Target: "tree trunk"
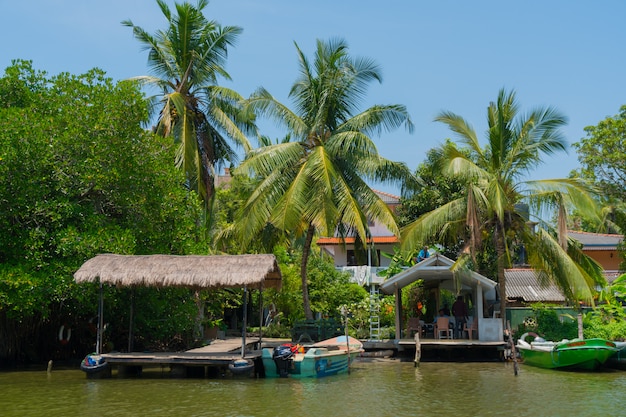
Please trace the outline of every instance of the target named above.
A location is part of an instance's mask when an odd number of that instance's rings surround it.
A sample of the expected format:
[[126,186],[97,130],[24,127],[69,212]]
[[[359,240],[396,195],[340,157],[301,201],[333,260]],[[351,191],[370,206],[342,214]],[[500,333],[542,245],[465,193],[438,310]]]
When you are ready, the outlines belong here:
[[308,321],[313,319],[313,315],[310,304],[308,287],[307,276],[307,268],[308,260],[312,243],[313,237],[315,230],[314,226],[311,223],[308,228],[304,245],[303,250],[301,265],[301,276],[302,284],[303,302],[305,317]]
[[504,272],[506,265],[506,260],[505,237],[503,228],[499,221],[496,224],[496,250],[498,261],[498,279],[500,295],[500,312],[503,323],[503,329],[506,329],[506,281]]

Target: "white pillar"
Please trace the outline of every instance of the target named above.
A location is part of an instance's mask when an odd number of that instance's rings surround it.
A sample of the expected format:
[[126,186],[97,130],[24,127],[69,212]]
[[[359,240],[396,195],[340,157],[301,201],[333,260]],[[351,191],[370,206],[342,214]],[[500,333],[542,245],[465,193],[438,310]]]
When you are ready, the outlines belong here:
[[475,314],[475,320],[478,320],[478,328],[477,335],[479,342],[481,339],[481,333],[483,317],[484,313],[483,312],[483,294],[481,282],[477,282],[475,289],[476,293]]

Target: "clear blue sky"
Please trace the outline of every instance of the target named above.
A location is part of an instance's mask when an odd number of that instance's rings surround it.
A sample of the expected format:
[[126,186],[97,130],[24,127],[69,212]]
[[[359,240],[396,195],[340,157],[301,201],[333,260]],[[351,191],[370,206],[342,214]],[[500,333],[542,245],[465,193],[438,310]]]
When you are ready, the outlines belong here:
[[[564,133],[571,144],[585,137],[584,128],[618,112],[621,105],[626,104],[626,32],[624,28],[626,2],[622,0],[593,1],[571,0],[539,1],[419,1],[320,0],[314,1],[282,0],[212,0],[206,10],[207,17],[225,25],[240,25],[244,30],[235,48],[230,51],[227,68],[234,80],[224,84],[247,96],[261,85],[286,104],[290,86],[297,76],[296,41],[308,56],[312,56],[315,40],[341,37],[347,41],[352,55],[373,58],[382,67],[384,80],[381,85],[372,85],[364,107],[374,104],[405,104],[417,129],[412,135],[401,129],[375,139],[381,153],[385,158],[405,162],[413,170],[424,158],[425,152],[453,135],[442,125],[432,121],[441,110],[452,111],[468,119],[480,134],[486,127],[486,108],[501,88],[515,89],[523,111],[539,106],[554,106],[570,119]],[[0,64],[3,70],[16,58],[32,60],[35,68],[53,74],[64,72],[80,74],[94,67],[102,68],[114,81],[147,73],[147,54],[120,21],[128,19],[152,33],[167,26],[155,0],[0,0]],[[549,160],[530,174],[529,179],[564,177],[579,165],[574,149]],[[274,138],[284,135],[270,123],[263,124],[265,134]],[[393,187],[376,186],[382,191],[397,192]]]

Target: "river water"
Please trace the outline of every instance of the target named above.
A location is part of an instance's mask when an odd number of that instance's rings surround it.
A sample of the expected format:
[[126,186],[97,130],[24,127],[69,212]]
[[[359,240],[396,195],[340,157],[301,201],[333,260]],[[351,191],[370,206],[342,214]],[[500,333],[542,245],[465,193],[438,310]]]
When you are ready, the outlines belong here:
[[49,375],[45,369],[30,371],[0,372],[0,416],[204,416],[359,416],[515,416],[567,416],[624,415],[626,408],[626,371],[605,371],[594,373],[580,373],[544,370],[522,365],[516,377],[511,363],[422,363],[417,369],[412,363],[393,360],[379,361],[361,359],[354,364],[350,374],[314,380],[270,379],[172,379],[156,371],[145,371],[141,377],[125,379],[115,377],[103,380],[88,380],[79,369],[54,369]]

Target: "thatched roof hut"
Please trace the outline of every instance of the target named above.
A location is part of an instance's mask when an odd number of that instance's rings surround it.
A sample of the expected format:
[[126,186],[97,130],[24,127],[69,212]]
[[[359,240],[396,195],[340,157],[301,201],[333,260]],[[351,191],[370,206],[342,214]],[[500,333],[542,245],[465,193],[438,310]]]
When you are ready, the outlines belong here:
[[159,287],[172,286],[195,288],[214,288],[237,287],[260,288],[281,288],[282,276],[274,255],[263,254],[239,255],[190,255],[186,256],[164,255],[132,255],[100,254],[86,261],[74,275],[76,283],[99,281],[103,283],[120,286],[155,286]]

